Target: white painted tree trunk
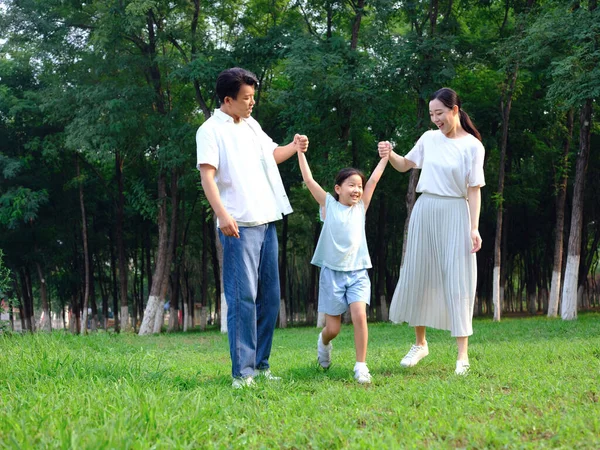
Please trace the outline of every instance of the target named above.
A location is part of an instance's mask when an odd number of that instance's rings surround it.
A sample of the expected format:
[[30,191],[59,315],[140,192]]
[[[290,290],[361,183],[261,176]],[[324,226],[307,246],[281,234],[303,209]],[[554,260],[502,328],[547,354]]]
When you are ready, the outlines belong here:
[[172,307],[169,310],[168,331],[171,332],[176,331],[178,327],[177,328],[178,322],[178,312],[179,311]]
[[156,312],[154,324],[153,329],[153,333],[160,333],[162,329],[162,327],[164,323],[164,310],[165,300],[160,298],[159,299],[159,307]]
[[228,332],[227,321],[227,312],[228,310],[224,292],[221,295],[221,319],[220,317],[221,323],[221,333],[226,333]]
[[492,295],[494,315],[494,321],[501,321],[501,303],[500,296],[501,298],[500,289],[500,266],[495,266],[493,270],[493,279],[492,283],[493,287],[493,291]]
[[548,306],[548,317],[557,317],[558,313],[558,309],[560,301],[561,277],[561,271],[553,271],[552,277],[550,294]]
[[186,301],[183,306],[184,315],[183,326],[183,331],[186,332],[188,331],[189,317],[188,307],[188,303]]
[[384,295],[380,295],[380,302],[381,316],[381,320],[386,323],[389,319],[389,313],[386,300],[386,296]]
[[342,322],[345,324],[350,324],[352,321],[351,312],[349,308],[342,316]]
[[150,334],[153,333],[154,327],[154,320],[158,309],[163,307],[158,296],[154,296],[150,295],[148,299],[147,305],[144,314],[144,318],[140,327],[139,334],[140,335]]
[[[130,319],[128,306],[121,306],[120,309],[120,321],[121,331],[126,332],[130,332],[131,330],[131,321]],[[87,313],[86,311],[86,315],[87,317]]]
[[208,313],[208,309],[206,306],[202,306],[200,312],[200,327],[202,331],[206,330],[207,324]]
[[563,285],[561,309],[561,318],[564,320],[573,320],[577,318],[577,284],[580,259],[580,254],[575,255],[569,255],[567,258],[567,263],[565,271],[565,277]]
[[280,301],[279,322],[279,327],[282,328],[286,328],[287,326],[287,315],[285,299],[281,297]]
[[325,313],[319,312],[318,311],[317,324],[317,328],[323,328],[325,325]]
[[51,319],[49,314],[43,314],[40,320],[39,329],[41,331],[47,332],[51,332]]
[[528,303],[528,309],[530,314],[536,314],[537,312],[537,294],[535,293],[531,293],[529,294]]

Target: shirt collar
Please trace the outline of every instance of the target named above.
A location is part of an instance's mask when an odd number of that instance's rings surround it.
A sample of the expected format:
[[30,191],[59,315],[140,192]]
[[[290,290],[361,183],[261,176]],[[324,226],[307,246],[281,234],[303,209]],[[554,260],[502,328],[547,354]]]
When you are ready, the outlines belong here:
[[[219,109],[215,109],[213,115],[213,116],[217,118],[223,122],[228,122],[235,123],[233,117],[232,117],[226,113]],[[243,121],[247,120],[244,118],[242,118]]]

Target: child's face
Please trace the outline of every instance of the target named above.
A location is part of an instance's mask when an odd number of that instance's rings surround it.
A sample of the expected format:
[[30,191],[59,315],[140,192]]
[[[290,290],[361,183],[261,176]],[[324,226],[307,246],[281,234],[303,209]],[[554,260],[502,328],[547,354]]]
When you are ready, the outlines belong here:
[[339,197],[339,202],[347,206],[352,206],[356,204],[361,200],[363,192],[363,185],[361,177],[357,174],[353,174],[344,180],[341,185],[336,185],[335,190]]

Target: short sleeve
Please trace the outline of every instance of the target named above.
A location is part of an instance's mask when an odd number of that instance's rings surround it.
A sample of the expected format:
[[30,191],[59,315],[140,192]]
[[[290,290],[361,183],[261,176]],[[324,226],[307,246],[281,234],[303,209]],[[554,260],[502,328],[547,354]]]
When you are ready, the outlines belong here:
[[479,186],[481,187],[485,186],[485,180],[483,167],[485,152],[485,150],[481,142],[477,141],[477,145],[473,149],[473,153],[471,161],[471,166],[469,171],[468,180],[468,186],[471,187]]
[[331,205],[331,201],[336,201],[333,196],[329,193],[326,193],[326,201],[324,206],[319,206],[319,217],[322,223],[323,222],[324,222],[327,215],[327,211]]
[[208,127],[201,126],[196,133],[197,157],[197,169],[199,170],[201,164],[208,164],[218,169],[219,165],[219,149],[214,136]]
[[405,158],[415,163],[417,169],[423,168],[422,167],[424,155],[424,142],[426,134],[423,134],[419,139],[412,149],[405,155]]

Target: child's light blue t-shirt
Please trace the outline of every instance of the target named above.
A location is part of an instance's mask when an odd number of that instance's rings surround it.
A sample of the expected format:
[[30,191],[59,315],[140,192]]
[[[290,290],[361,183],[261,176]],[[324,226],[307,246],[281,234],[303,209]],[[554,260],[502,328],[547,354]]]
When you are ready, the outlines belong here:
[[347,206],[340,203],[331,195],[327,192],[325,209],[326,215],[324,223],[311,263],[314,265],[338,271],[351,271],[371,268],[372,266],[368,250],[365,231],[365,208],[362,200],[354,206]]

